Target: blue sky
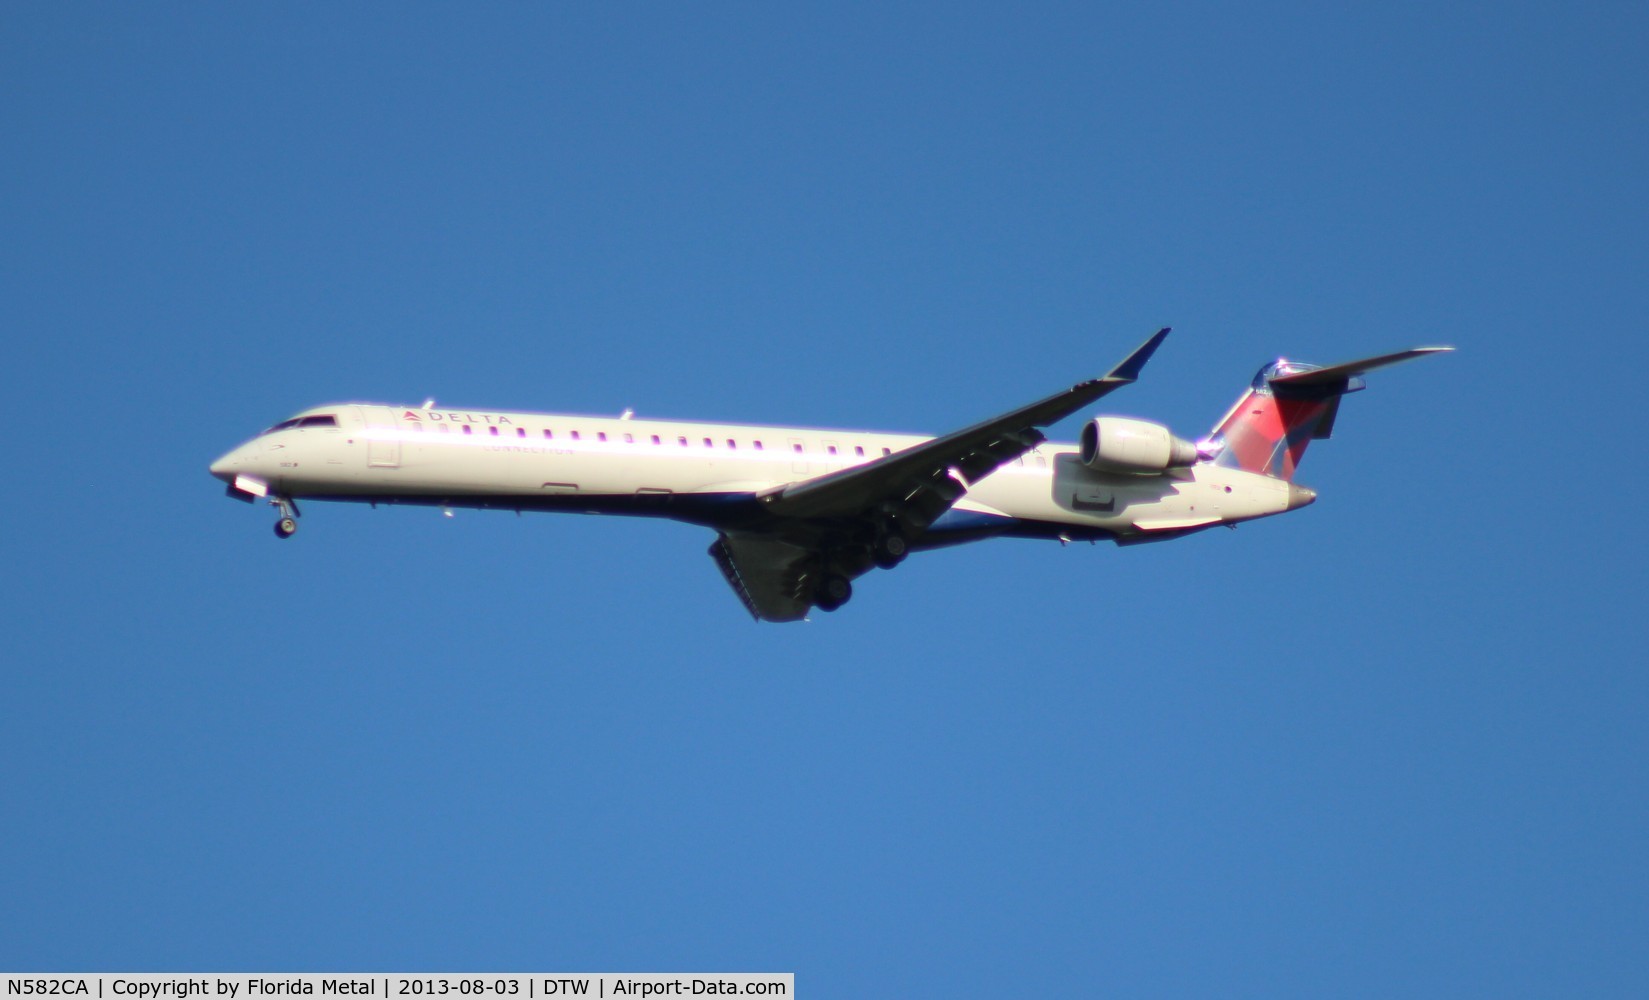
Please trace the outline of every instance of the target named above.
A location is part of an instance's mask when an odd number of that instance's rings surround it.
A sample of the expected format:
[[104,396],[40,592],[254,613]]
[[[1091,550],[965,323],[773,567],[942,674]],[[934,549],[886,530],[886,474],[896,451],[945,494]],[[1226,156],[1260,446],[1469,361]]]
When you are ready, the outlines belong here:
[[[859,5],[12,5],[0,21],[0,302],[8,409],[0,789],[0,967],[12,969],[791,970],[807,996],[938,995],[1640,995],[1649,987],[1642,462],[1649,19],[1638,5],[1093,6]],[[206,463],[298,408],[346,399],[945,432],[1101,372],[1161,324],[1176,330],[1144,376],[1103,406],[1200,434],[1275,355],[1327,363],[1432,342],[1461,350],[1372,376],[1301,470],[1322,499],[1289,516],[1139,549],[1001,541],[926,555],[862,580],[852,606],[803,626],[753,625],[714,570],[703,529],[627,520],[311,506],[299,537],[277,543],[265,513],[225,500]]]

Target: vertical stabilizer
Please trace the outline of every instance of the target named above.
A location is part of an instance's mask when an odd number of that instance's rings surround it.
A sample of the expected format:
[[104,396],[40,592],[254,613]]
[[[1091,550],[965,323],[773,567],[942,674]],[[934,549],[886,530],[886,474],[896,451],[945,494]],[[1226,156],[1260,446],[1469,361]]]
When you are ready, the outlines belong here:
[[1213,453],[1215,464],[1255,472],[1287,481],[1292,480],[1310,440],[1330,438],[1342,396],[1365,388],[1361,374],[1374,369],[1429,354],[1451,351],[1450,347],[1424,347],[1324,368],[1280,359],[1262,368],[1245,394],[1218,424],[1202,446],[1205,454]]

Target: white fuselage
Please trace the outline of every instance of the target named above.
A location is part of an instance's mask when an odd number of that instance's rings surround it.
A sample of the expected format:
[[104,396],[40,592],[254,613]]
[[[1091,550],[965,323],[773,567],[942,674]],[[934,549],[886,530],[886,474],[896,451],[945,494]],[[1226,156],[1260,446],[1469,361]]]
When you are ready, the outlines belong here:
[[[719,526],[720,513],[703,501],[720,496],[750,496],[877,459],[929,440],[922,436],[849,430],[701,423],[537,413],[335,404],[305,411],[233,450],[210,466],[214,476],[283,497],[515,509],[560,509],[645,514]],[[1279,479],[1205,462],[1157,476],[1097,472],[1080,463],[1077,445],[1045,442],[971,485],[948,518],[934,525],[928,544],[946,544],[946,526],[967,523],[975,533],[1140,540],[1279,513],[1310,501],[1310,493]]]

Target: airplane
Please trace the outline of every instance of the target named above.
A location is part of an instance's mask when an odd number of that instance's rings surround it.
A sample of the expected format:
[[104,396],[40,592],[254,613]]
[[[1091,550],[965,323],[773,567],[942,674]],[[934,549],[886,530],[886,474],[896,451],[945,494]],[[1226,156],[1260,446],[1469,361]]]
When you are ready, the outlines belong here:
[[892,569],[913,552],[1000,537],[1140,544],[1180,538],[1199,531],[1290,511],[1313,503],[1317,493],[1292,481],[1308,443],[1331,436],[1341,398],[1364,387],[1365,372],[1453,348],[1420,347],[1326,367],[1280,359],[1263,366],[1232,409],[1197,443],[1181,439],[1160,423],[1103,414],[1083,424],[1077,443],[1050,443],[1042,431],[1135,380],[1170,331],[1164,327],[1105,374],[996,417],[936,438],[868,431],[690,422],[543,413],[344,403],[313,407],[280,422],[210,464],[231,497],[251,503],[263,498],[278,511],[275,533],[285,539],[297,530],[301,499],[521,511],[554,511],[660,517],[707,527],[718,533],[708,552],[754,619],[783,623],[805,619],[811,610],[836,611],[853,596],[852,581],[875,568]]

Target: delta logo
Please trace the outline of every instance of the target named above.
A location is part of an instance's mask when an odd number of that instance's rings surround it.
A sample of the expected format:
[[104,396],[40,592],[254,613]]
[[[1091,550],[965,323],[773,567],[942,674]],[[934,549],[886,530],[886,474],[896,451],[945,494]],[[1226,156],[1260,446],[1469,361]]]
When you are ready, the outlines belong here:
[[477,414],[423,410],[416,411],[408,409],[403,411],[402,420],[477,424],[501,426],[513,426],[513,422],[508,416],[489,414]]

